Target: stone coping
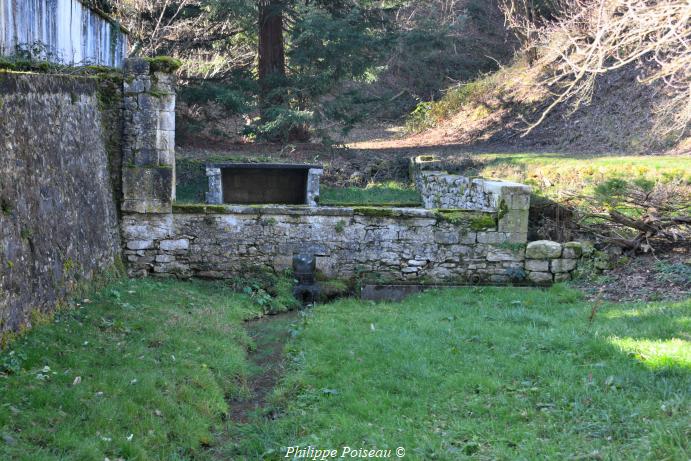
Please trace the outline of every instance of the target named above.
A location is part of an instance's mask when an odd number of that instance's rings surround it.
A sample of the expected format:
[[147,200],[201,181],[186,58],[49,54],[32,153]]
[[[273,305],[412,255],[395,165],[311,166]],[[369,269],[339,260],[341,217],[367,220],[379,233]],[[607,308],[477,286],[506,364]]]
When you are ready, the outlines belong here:
[[342,216],[347,217],[358,215],[387,218],[402,218],[453,219],[454,214],[470,217],[480,215],[493,215],[497,213],[472,210],[441,210],[418,208],[375,206],[345,207],[328,206],[312,207],[305,205],[242,205],[222,204],[218,205],[200,204],[174,204],[173,209],[173,214],[230,214],[253,215],[285,215],[308,216]]
[[222,169],[226,168],[241,169],[300,169],[304,170],[315,169],[323,169],[322,165],[291,163],[269,163],[261,162],[253,163],[223,162],[215,163],[206,164],[206,168],[218,168]]

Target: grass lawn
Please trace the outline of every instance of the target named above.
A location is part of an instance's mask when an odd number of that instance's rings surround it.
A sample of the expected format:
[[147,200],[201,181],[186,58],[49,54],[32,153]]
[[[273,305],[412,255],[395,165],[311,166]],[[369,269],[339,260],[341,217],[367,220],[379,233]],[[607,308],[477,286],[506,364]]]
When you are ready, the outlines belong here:
[[593,321],[589,321],[593,307],[576,292],[559,286],[546,291],[509,288],[476,288],[424,293],[397,304],[344,300],[317,307],[295,323],[292,319],[266,331],[293,337],[287,344],[288,372],[274,392],[262,414],[279,414],[277,420],[256,415],[243,425],[227,417],[230,399],[247,395],[246,381],[254,371],[246,352],[253,344],[242,321],[260,314],[285,296],[281,287],[272,301],[249,281],[247,294],[233,293],[228,283],[131,280],[116,282],[20,337],[0,357],[0,459],[37,460],[129,460],[284,459],[286,446],[389,448],[405,447],[409,460],[449,459],[689,459],[691,429],[691,302],[599,306]]
[[227,399],[247,391],[238,384],[247,373],[246,350],[251,342],[242,325],[243,320],[261,314],[263,308],[248,295],[235,293],[224,283],[129,280],[114,283],[91,297],[90,302],[61,311],[50,322],[36,327],[0,354],[0,399],[0,460],[39,460],[177,460],[198,458],[206,453],[204,446],[213,443],[213,429],[227,412]]
[[623,156],[583,155],[552,153],[512,153],[493,154],[473,154],[472,158],[478,161],[478,166],[467,172],[468,174],[521,182],[533,185],[541,194],[551,198],[562,198],[564,194],[588,192],[597,184],[614,177],[633,179],[642,177],[650,180],[671,181],[679,181],[682,187],[691,187],[691,156]]
[[405,447],[408,459],[422,460],[491,459],[612,459],[687,460],[691,454],[691,302],[599,306],[593,322],[589,322],[593,306],[580,298],[580,293],[558,286],[546,291],[499,288],[480,288],[434,292],[414,296],[399,304],[377,304],[346,300],[317,307],[303,323],[289,349],[294,366],[274,396],[274,404],[285,412],[277,421],[258,420],[254,424],[228,427],[234,441],[219,450],[229,459],[282,459],[288,446],[390,448]]
[[369,205],[392,206],[421,206],[421,198],[419,192],[411,185],[392,181],[390,182],[370,185],[364,188],[349,187],[347,188],[337,188],[326,186],[322,186],[320,192],[320,205],[343,206],[358,206]]

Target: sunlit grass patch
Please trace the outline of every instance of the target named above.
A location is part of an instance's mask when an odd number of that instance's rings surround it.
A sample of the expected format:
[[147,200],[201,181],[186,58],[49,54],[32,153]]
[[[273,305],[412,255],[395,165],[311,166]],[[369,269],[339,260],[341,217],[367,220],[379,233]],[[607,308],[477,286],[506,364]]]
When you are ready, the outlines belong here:
[[631,338],[612,338],[611,342],[627,354],[634,357],[652,369],[657,369],[669,367],[681,367],[691,371],[691,342],[679,338],[675,338],[668,340],[651,340]]
[[595,186],[613,178],[632,180],[638,178],[650,181],[679,182],[683,185],[691,187],[691,156],[626,156],[594,154],[525,153],[474,154],[479,166],[471,173],[482,176],[523,182],[534,186],[537,192],[552,198],[579,193],[591,193]]

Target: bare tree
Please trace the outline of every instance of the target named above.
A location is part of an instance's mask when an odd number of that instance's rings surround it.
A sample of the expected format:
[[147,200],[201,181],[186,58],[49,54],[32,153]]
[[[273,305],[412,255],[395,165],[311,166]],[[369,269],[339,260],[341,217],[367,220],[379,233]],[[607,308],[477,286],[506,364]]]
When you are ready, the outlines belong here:
[[[576,108],[591,98],[597,77],[629,65],[640,66],[642,83],[664,82],[669,97],[659,109],[662,116],[666,115],[671,121],[665,121],[664,131],[677,133],[680,137],[684,135],[691,121],[691,3],[687,0],[562,0],[560,7],[563,11],[555,20],[538,23],[529,20],[522,11],[529,0],[504,0],[509,25],[525,34],[535,31],[542,55],[535,59],[536,64],[546,69],[539,83],[554,91],[554,98],[538,119],[526,129],[524,136],[544,121],[548,114],[561,103],[570,102]],[[511,8],[520,2],[521,8]]]
[[214,10],[206,0],[112,0],[114,13],[121,23],[129,30],[132,43],[131,54],[149,56],[165,54],[183,59],[182,75],[190,79],[211,79],[222,78],[234,69],[251,66],[256,57],[256,52],[247,41],[234,42],[229,39],[245,31],[243,26],[233,14],[219,14],[218,9]]

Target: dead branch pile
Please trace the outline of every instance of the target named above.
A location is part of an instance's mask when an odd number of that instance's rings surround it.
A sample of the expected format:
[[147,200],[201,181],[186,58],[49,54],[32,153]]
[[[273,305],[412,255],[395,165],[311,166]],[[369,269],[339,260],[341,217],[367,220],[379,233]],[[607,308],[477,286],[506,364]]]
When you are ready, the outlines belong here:
[[682,184],[683,180],[653,183],[642,180],[636,181],[627,181],[619,179],[612,179],[598,187],[593,196],[583,197],[574,197],[580,204],[577,208],[579,217],[577,223],[581,230],[595,236],[604,242],[616,245],[632,254],[638,251],[646,252],[654,250],[656,243],[668,243],[691,242],[691,192],[689,187]]

